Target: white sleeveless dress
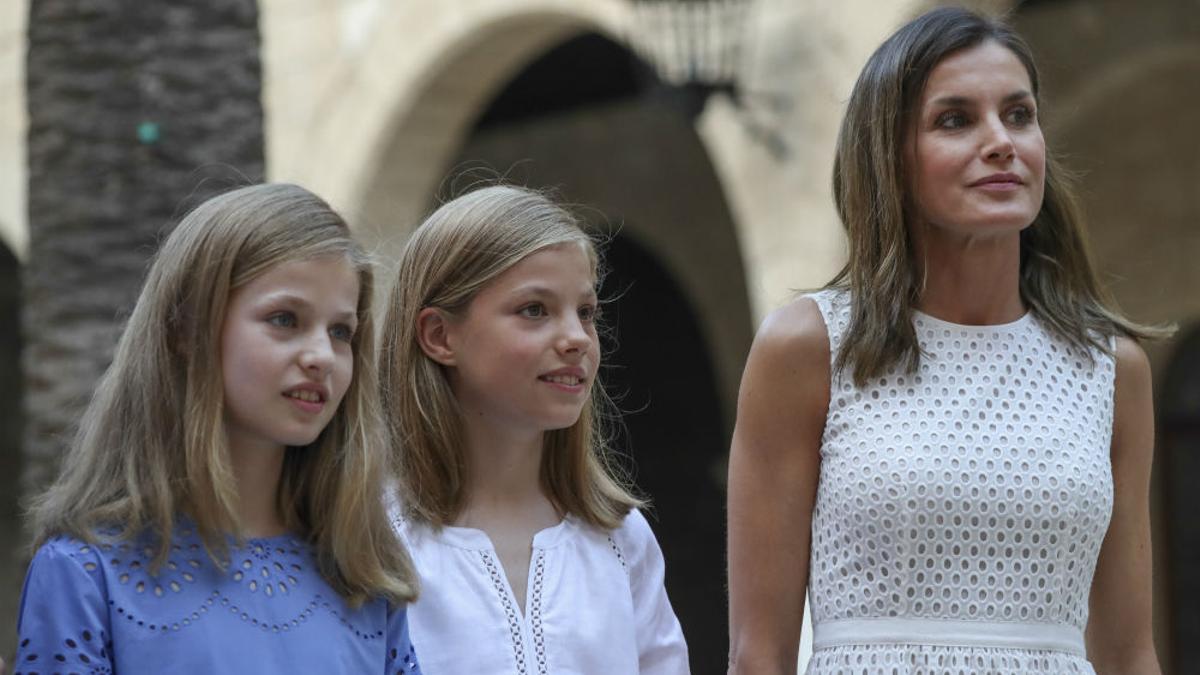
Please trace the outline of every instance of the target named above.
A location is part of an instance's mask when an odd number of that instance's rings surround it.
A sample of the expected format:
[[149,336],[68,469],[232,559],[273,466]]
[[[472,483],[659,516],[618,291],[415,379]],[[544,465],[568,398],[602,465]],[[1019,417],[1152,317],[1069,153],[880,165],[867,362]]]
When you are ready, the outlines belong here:
[[[813,520],[809,592],[814,631],[808,675],[1094,675],[1083,645],[1091,580],[1112,509],[1111,440],[1115,369],[1112,355],[1096,352],[1091,359],[1049,332],[1032,313],[1003,326],[963,326],[916,313],[914,322],[923,357],[918,371],[910,375],[897,369],[859,389],[848,373],[832,373],[829,408],[822,440],[820,477]],[[850,298],[847,292],[826,290],[811,295],[824,318],[834,359],[850,319]]]

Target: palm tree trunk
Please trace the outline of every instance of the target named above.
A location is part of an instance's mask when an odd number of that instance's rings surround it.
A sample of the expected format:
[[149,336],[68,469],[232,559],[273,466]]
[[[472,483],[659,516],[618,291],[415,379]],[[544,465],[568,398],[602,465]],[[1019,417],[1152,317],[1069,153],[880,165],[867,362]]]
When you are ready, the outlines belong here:
[[[29,13],[27,74],[30,250],[22,276],[24,411],[22,493],[29,497],[55,476],[57,462],[98,377],[108,365],[123,322],[139,290],[149,258],[169,226],[200,199],[239,183],[262,179],[264,158],[258,9],[255,0],[32,0]],[[3,653],[10,653],[11,624],[0,627]],[[4,579],[5,594],[19,584]]]

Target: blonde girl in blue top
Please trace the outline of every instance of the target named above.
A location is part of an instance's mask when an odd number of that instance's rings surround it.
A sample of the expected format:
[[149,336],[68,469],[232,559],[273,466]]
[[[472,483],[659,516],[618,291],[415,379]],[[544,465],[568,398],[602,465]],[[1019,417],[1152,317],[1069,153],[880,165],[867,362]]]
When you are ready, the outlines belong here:
[[416,583],[410,559],[387,522],[380,484],[387,461],[374,374],[371,267],[342,218],[314,194],[294,185],[257,185],[236,190],[207,201],[183,219],[162,245],[108,368],[79,426],[57,482],[34,503],[31,518],[38,548],[27,577],[21,602],[15,673],[412,673],[419,672],[407,631],[405,605],[416,597]]

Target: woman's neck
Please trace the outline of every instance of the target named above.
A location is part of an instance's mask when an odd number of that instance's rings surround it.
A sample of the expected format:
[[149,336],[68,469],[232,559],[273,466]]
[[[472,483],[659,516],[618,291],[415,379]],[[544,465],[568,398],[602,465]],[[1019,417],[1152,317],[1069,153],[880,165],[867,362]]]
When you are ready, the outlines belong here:
[[914,236],[917,253],[917,272],[924,278],[918,308],[925,313],[949,322],[970,325],[990,325],[1007,323],[1018,320],[1026,311],[1019,289],[1020,259],[1020,245],[1019,232],[995,237]]

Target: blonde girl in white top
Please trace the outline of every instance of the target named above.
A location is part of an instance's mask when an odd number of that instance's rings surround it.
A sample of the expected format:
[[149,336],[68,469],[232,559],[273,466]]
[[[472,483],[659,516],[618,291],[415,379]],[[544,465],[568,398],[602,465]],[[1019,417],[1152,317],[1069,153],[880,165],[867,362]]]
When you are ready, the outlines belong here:
[[423,652],[422,668],[429,675],[547,673],[689,673],[685,641],[663,587],[664,562],[656,541],[638,507],[642,504],[614,475],[608,463],[595,409],[604,396],[596,380],[600,357],[596,325],[598,262],[594,246],[572,215],[536,191],[492,185],[444,204],[416,230],[406,245],[384,323],[381,380],[399,468],[397,525],[411,547],[421,580],[422,596],[409,612],[414,644],[436,646]]

